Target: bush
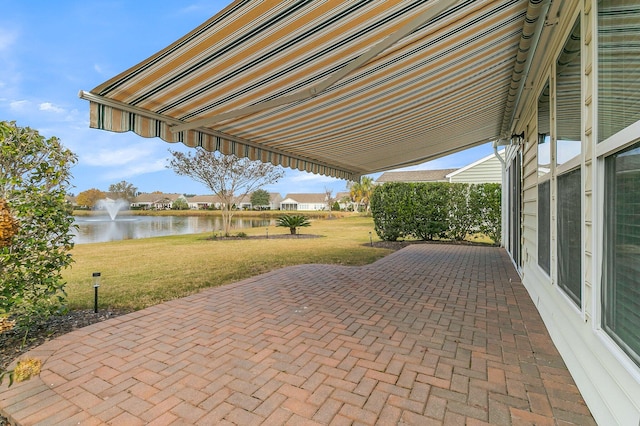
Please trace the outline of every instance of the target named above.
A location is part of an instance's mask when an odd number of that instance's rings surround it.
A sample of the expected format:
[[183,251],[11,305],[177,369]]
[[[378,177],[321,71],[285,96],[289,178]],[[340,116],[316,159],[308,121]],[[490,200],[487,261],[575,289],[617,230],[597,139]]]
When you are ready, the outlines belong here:
[[5,211],[9,212],[16,224],[15,233],[9,241],[0,246],[0,316],[16,318],[18,326],[25,327],[62,310],[64,306],[65,294],[61,271],[73,262],[69,253],[73,245],[70,229],[73,224],[73,217],[66,205],[65,197],[69,184],[71,166],[76,160],[76,156],[64,147],[56,137],[46,139],[35,130],[19,127],[13,122],[0,122],[0,198],[6,201]]
[[406,230],[406,234],[421,240],[431,240],[444,237],[448,228],[449,196],[449,185],[446,183],[434,183],[429,185],[417,184],[411,184],[413,192],[412,214],[413,220],[408,218],[406,223],[411,227]]
[[456,240],[464,240],[470,233],[481,232],[500,244],[501,226],[501,186],[497,184],[483,184],[475,185],[456,183],[435,183],[387,183],[375,189],[371,201],[375,230],[380,238],[387,241],[395,241],[399,238],[413,237],[422,240],[428,240],[445,237]]
[[500,244],[501,240],[501,185],[493,183],[486,183],[488,184],[476,185],[475,191],[472,192],[470,197],[472,206],[474,206],[474,210],[478,216],[478,228],[479,232],[484,234],[493,240],[496,244]]
[[388,241],[395,241],[399,238],[407,237],[407,230],[411,228],[407,226],[407,220],[413,221],[412,217],[413,213],[413,205],[414,201],[412,184],[398,183],[387,183],[375,188],[371,200],[371,210],[373,215],[375,231],[381,239]]

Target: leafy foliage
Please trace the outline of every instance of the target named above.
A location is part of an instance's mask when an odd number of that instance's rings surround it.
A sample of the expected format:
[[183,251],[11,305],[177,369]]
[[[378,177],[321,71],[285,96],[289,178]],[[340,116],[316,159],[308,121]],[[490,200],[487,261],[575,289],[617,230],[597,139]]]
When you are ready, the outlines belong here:
[[225,236],[230,236],[231,222],[233,215],[233,202],[235,195],[240,199],[245,198],[248,194],[262,186],[276,182],[285,175],[283,169],[272,164],[237,157],[233,155],[223,155],[217,152],[210,152],[198,147],[193,154],[169,150],[172,156],[167,167],[172,169],[178,175],[190,177],[196,181],[202,183],[222,200],[222,215],[224,232]]
[[0,384],[1,386],[3,382],[5,377],[8,377],[9,385],[8,383],[9,388],[13,384],[14,380],[14,371],[12,370],[6,370],[0,367]]
[[115,199],[123,199],[131,202],[135,199],[137,191],[137,187],[130,183],[123,180],[123,181],[113,184],[109,185],[109,191]]
[[186,199],[182,198],[177,198],[172,204],[172,209],[175,210],[187,210],[189,209],[189,205]]
[[479,212],[479,232],[486,235],[497,243],[500,243],[502,229],[501,228],[501,185],[494,183],[488,183],[481,185],[476,185],[475,191],[471,191],[470,199],[475,211]]
[[302,227],[307,227],[311,225],[307,217],[303,215],[284,215],[276,219],[276,226],[281,227],[289,227],[291,235],[297,235],[297,228]]
[[361,206],[365,212],[369,211],[371,200],[372,195],[375,187],[373,182],[373,178],[366,176],[362,176],[359,182],[352,182],[350,185],[349,190],[352,201],[358,206],[357,209],[359,211]]
[[64,283],[60,272],[73,262],[69,253],[73,245],[70,231],[74,218],[66,207],[65,196],[69,183],[71,165],[76,162],[76,156],[62,145],[55,136],[47,139],[33,129],[19,127],[13,122],[0,122],[0,198],[6,201],[17,224],[17,230],[8,244],[0,247],[0,316],[15,316],[18,326],[27,328],[31,324],[61,310],[65,300]]
[[472,233],[477,232],[483,233],[499,244],[501,233],[501,186],[497,184],[485,184],[475,185],[455,183],[387,183],[375,189],[371,201],[375,230],[381,239],[394,242],[399,238],[412,237],[423,240],[446,237],[457,240],[462,240]]
[[464,240],[472,231],[474,225],[477,225],[477,219],[473,217],[473,212],[477,211],[478,206],[474,209],[471,203],[470,195],[471,191],[471,186],[467,184],[457,183],[450,183],[448,202],[449,200],[448,223],[447,236],[452,239],[458,241]]
[[92,189],[86,190],[79,193],[76,199],[76,203],[80,206],[84,206],[89,208],[93,208],[99,200],[106,198],[106,194],[103,191],[93,188]]
[[[448,227],[447,219],[449,208],[449,187],[447,183],[439,182],[424,186],[420,184],[412,184],[412,189],[413,230],[408,232],[415,237],[422,240],[432,240],[438,237],[444,237]],[[412,223],[409,218],[407,224]]]
[[269,206],[270,202],[270,196],[269,192],[263,189],[256,189],[251,195],[250,201],[254,209],[256,208],[265,207]]

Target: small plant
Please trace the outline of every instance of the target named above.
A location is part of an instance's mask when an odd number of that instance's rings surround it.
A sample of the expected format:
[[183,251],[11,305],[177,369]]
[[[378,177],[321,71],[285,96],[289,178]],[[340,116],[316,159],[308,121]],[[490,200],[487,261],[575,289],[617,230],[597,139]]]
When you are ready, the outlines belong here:
[[13,384],[14,378],[14,371],[12,370],[6,370],[2,368],[0,368],[0,385],[2,385],[5,376],[7,376],[9,381],[9,387]]
[[303,215],[286,215],[279,217],[276,221],[276,226],[281,227],[289,227],[291,235],[297,235],[297,228],[302,227],[307,227],[311,225],[308,218]]
[[30,378],[39,374],[41,370],[42,364],[41,360],[34,358],[26,358],[18,362],[13,372],[14,378],[16,382],[21,382],[30,379]]
[[236,234],[237,237],[242,238],[246,238],[247,236],[247,234],[246,233],[241,231]]

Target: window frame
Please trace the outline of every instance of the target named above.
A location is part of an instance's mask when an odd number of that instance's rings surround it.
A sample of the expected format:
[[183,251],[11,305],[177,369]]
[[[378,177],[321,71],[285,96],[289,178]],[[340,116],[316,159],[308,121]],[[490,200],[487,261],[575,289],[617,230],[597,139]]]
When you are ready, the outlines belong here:
[[[553,244],[552,233],[553,224],[552,215],[552,202],[553,198],[552,189],[552,180],[554,159],[552,129],[552,107],[553,109],[552,95],[553,79],[548,75],[541,81],[544,81],[536,99],[536,137],[535,141],[536,145],[537,203],[536,219],[537,223],[536,258],[536,263],[541,271],[551,279],[552,275],[552,248]],[[548,144],[549,154],[549,171],[545,173],[540,174],[540,115],[541,111],[540,106],[540,100],[545,90],[549,91],[548,103],[549,125],[548,142],[543,143]],[[548,185],[548,199],[547,220],[548,226],[546,230],[546,236],[549,245],[545,247],[548,265],[548,271],[542,263],[541,265],[542,249],[541,244],[542,240],[541,227],[541,217],[540,190],[542,185]]]
[[592,256],[594,260],[593,265],[593,272],[594,276],[591,301],[591,311],[593,315],[592,327],[597,336],[613,356],[636,381],[640,381],[640,368],[609,334],[603,327],[603,294],[605,287],[605,264],[607,257],[604,247],[605,225],[605,190],[606,158],[623,150],[640,141],[640,120],[630,124],[604,139],[599,141],[599,59],[599,35],[598,2],[594,1],[595,26],[592,46],[593,78],[593,104],[591,114],[593,125],[591,147],[594,168],[592,178],[594,195],[593,222],[594,226],[591,234],[593,238]]

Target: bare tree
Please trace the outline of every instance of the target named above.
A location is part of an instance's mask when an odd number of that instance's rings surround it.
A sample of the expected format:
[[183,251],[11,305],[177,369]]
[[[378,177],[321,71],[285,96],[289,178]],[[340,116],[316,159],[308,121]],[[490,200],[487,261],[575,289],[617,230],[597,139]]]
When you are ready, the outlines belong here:
[[333,204],[335,203],[336,199],[333,195],[333,190],[329,188],[326,187],[324,188],[325,192],[325,200],[329,213],[329,218],[332,218],[332,214]]
[[231,220],[233,216],[233,200],[236,195],[240,199],[264,185],[274,183],[284,176],[284,170],[269,163],[263,163],[259,161],[252,161],[246,158],[239,158],[233,155],[223,155],[217,152],[210,152],[198,147],[192,156],[192,152],[186,153],[168,150],[172,155],[167,166],[179,175],[187,176],[203,184],[219,197],[222,203],[222,217],[225,236],[230,236]]

